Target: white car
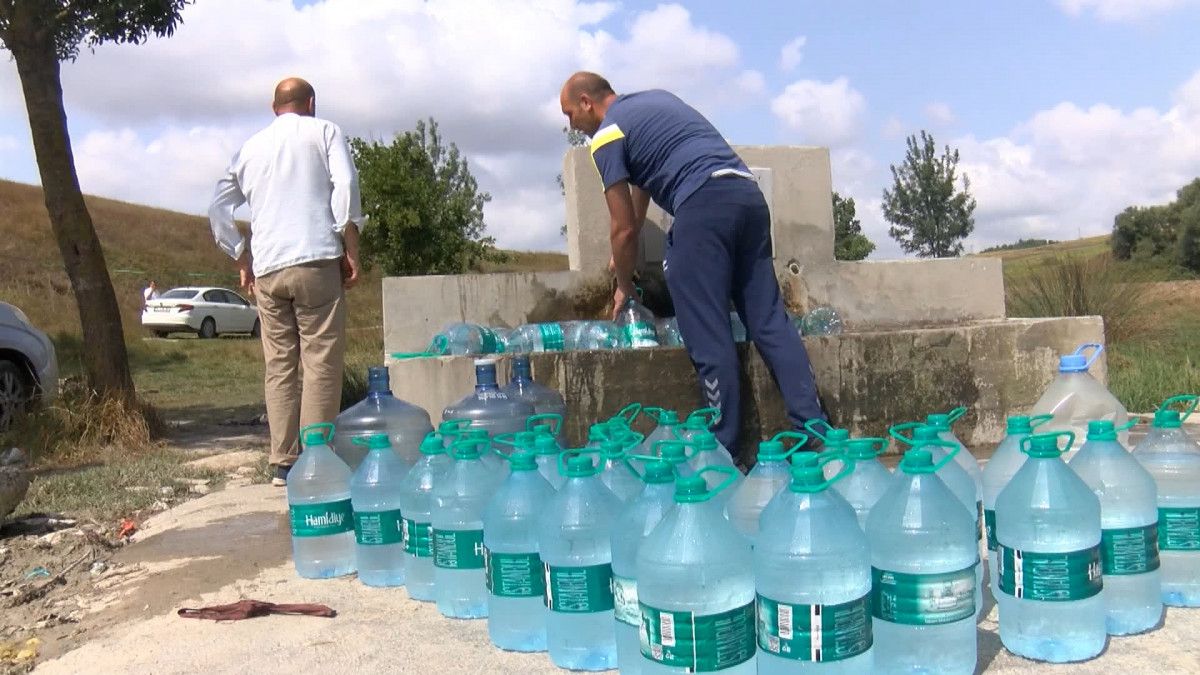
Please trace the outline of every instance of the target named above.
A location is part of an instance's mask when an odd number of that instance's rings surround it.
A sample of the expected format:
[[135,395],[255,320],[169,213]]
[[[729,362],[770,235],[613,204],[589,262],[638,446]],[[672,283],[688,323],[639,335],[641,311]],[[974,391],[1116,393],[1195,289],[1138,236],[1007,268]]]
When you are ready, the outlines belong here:
[[18,307],[0,301],[0,431],[7,429],[15,417],[32,401],[48,402],[57,398],[59,388],[58,377],[59,373],[55,348],[46,334],[32,325],[26,315]]
[[185,287],[171,289],[148,301],[141,317],[142,324],[160,338],[178,332],[192,332],[205,339],[228,333],[242,333],[258,337],[260,329],[257,309],[239,294],[229,289],[212,287]]

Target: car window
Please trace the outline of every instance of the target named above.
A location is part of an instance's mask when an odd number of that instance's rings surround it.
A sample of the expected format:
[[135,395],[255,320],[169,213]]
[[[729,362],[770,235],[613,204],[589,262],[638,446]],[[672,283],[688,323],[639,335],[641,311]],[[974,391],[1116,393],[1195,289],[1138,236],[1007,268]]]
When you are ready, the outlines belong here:
[[174,289],[157,296],[162,299],[191,299],[196,295],[196,291],[193,289]]
[[247,301],[234,292],[228,291],[223,291],[227,303],[245,307],[250,305]]
[[211,290],[204,293],[203,297],[206,302],[225,303],[227,302],[222,291],[215,290]]

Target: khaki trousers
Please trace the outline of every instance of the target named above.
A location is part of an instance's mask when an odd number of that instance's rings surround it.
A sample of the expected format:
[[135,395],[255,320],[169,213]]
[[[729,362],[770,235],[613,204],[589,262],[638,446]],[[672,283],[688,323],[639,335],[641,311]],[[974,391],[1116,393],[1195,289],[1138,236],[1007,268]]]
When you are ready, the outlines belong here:
[[310,262],[282,269],[257,278],[255,284],[265,363],[265,401],[271,437],[270,465],[292,466],[299,454],[299,431],[301,427],[316,423],[332,423],[339,412],[343,377],[345,344],[345,306],[340,261],[336,259]]

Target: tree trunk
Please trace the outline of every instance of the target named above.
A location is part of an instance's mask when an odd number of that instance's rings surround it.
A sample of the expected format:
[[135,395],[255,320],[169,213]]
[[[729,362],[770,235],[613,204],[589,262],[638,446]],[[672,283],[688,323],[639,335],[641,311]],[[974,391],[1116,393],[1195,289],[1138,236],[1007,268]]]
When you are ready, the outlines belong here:
[[78,182],[68,131],[60,78],[60,65],[52,39],[43,31],[22,31],[20,26],[13,24],[8,46],[16,63],[26,104],[33,142],[49,218],[78,306],[84,347],[81,351],[90,387],[102,395],[133,403],[135,396],[118,305],[102,249]]

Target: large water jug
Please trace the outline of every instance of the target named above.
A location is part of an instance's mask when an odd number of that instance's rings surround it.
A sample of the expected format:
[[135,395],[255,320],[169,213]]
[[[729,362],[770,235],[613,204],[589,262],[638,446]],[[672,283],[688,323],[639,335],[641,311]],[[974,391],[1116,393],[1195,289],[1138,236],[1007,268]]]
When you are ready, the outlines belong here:
[[1080,661],[1099,655],[1107,640],[1100,546],[1101,540],[1100,502],[1090,488],[1062,461],[1057,439],[1065,436],[1069,447],[1074,441],[1073,431],[1031,435],[1022,440],[1022,449],[1029,457],[996,499],[998,603],[1001,641],[1010,652],[1027,658],[1058,663]]
[[[845,446],[844,454],[845,462],[850,468],[849,474],[834,483],[833,487],[854,509],[859,527],[865,531],[867,519],[870,511],[891,486],[894,476],[877,458],[886,450],[888,440],[880,438],[859,438],[848,441]],[[836,475],[833,471],[836,464],[826,464],[825,471],[830,480]]]
[[564,351],[566,347],[563,327],[559,323],[549,323],[524,324],[511,331],[506,338],[506,353],[528,354],[537,352],[558,351]]
[[[689,461],[693,473],[699,473],[702,469],[710,467],[722,467],[734,469],[734,489],[742,480],[742,474],[736,468],[729,452],[716,438],[710,431],[696,432],[688,443],[693,451]],[[725,478],[718,473],[706,473],[710,488],[714,488]],[[732,494],[732,490],[726,490],[719,500],[725,502]]]
[[409,467],[419,459],[419,446],[427,434],[433,430],[428,413],[422,408],[395,398],[390,389],[388,369],[381,366],[368,367],[368,393],[366,398],[343,411],[335,420],[334,450],[352,470],[357,469],[367,451],[367,446],[355,442],[356,439],[365,439],[375,434],[382,433],[388,436],[393,450]]
[[1101,555],[1107,632],[1111,635],[1126,635],[1148,631],[1157,625],[1163,614],[1159,554],[1157,542],[1158,520],[1156,486],[1153,478],[1117,439],[1117,431],[1109,420],[1090,422],[1087,441],[1068,465],[1092,490],[1100,501],[1102,534]]
[[981,477],[983,492],[985,535],[989,570],[991,570],[989,584],[994,596],[998,594],[996,570],[997,566],[996,555],[997,545],[995,535],[995,502],[998,495],[1024,463],[1026,456],[1021,450],[1021,441],[1037,428],[1051,419],[1052,415],[1026,416],[1008,416],[1005,436],[983,468]]
[[463,439],[454,445],[454,460],[434,489],[434,507],[432,515],[433,557],[435,572],[435,596],[438,609],[445,617],[466,619],[488,617],[488,594],[484,570],[483,511],[498,487],[497,474],[480,460],[481,442]]
[[[1059,373],[1032,408],[1031,415],[1049,414],[1053,416],[1047,428],[1057,431],[1071,431],[1076,434],[1076,438],[1085,438],[1089,420],[1110,420],[1119,428],[1128,422],[1127,410],[1114,395],[1087,371],[1104,350],[1102,345],[1094,343],[1080,345],[1074,353],[1060,356]],[[1128,445],[1128,432],[1119,432],[1119,442]],[[1064,458],[1069,460],[1074,452],[1069,451]],[[1093,350],[1089,357],[1086,353],[1089,349]]]
[[434,601],[435,574],[432,546],[432,527],[433,493],[435,485],[440,484],[451,461],[446,453],[442,439],[435,434],[429,434],[420,447],[421,459],[410,469],[401,484],[401,495],[400,506],[403,517],[403,540],[405,559],[406,590],[410,598],[421,601]]
[[[936,429],[940,439],[951,442],[959,446],[959,451],[954,454],[955,462],[959,464],[976,483],[981,485],[982,473],[978,462],[952,430],[952,425],[967,412],[967,407],[958,407],[946,414],[938,413],[927,415],[926,424]],[[982,490],[980,486],[981,500],[982,498]]]
[[644,461],[661,461],[671,466],[675,477],[691,476],[695,473],[691,467],[688,452],[689,447],[685,442],[664,440],[658,442],[652,450],[652,454],[647,456],[636,455],[632,458]]
[[332,450],[329,443],[335,427],[328,423],[310,425],[300,431],[304,449],[288,474],[287,491],[295,568],[300,577],[318,579],[335,577],[353,573],[356,569],[355,560],[352,506],[350,488],[351,470]]
[[678,438],[678,430],[681,425],[677,411],[654,407],[643,407],[642,412],[653,420],[655,426],[649,433],[645,435],[645,439],[640,449],[640,454],[649,454],[657,442],[664,440],[673,440]]
[[693,411],[675,431],[676,437],[684,441],[689,441],[699,432],[711,431],[720,419],[721,415],[720,410],[714,407],[707,407]]
[[[642,543],[637,555],[636,574],[642,625],[642,673],[723,672],[746,675],[756,673],[755,590],[750,544],[724,516],[721,501],[713,498],[733,484],[737,470],[727,467],[708,467],[699,475],[678,478],[675,483],[675,505]],[[715,489],[710,489],[706,479],[710,473],[721,477]]]
[[558,418],[556,430],[561,431],[567,408],[562,394],[551,388],[534,381],[528,355],[518,355],[512,359],[510,381],[502,390],[512,398],[528,403],[534,408],[534,413],[540,419],[549,421],[554,418],[539,417],[545,415],[552,415]]
[[[777,434],[771,439],[760,443],[755,466],[732,492],[725,507],[728,518],[753,546],[759,532],[760,515],[766,506],[791,479],[789,459],[809,438],[800,432],[785,431]],[[784,444],[783,439],[795,441],[790,446]]]
[[378,434],[360,440],[368,449],[368,453],[351,479],[351,495],[356,543],[356,563],[359,581],[369,586],[403,586],[405,579],[402,506],[403,482],[410,468],[394,451],[386,434]]
[[642,661],[640,639],[641,616],[638,601],[636,577],[636,556],[641,543],[674,505],[674,472],[671,463],[651,460],[646,465],[642,478],[645,484],[643,491],[619,513],[614,523],[611,542],[615,628],[617,652],[617,666],[623,675],[636,675],[641,672]]
[[[1186,434],[1181,424],[1195,411],[1199,398],[1185,395],[1170,398],[1157,410],[1149,433],[1135,448],[1133,455],[1150,473],[1156,481],[1158,506],[1158,541],[1160,553],[1163,600],[1166,605],[1180,607],[1200,607],[1200,446]],[[1181,401],[1189,404],[1184,414],[1169,407]]]
[[[850,439],[849,431],[842,428],[835,428],[825,420],[818,418],[806,421],[804,426],[805,430],[821,441],[823,451],[830,452],[843,452]],[[809,443],[810,447],[815,447],[815,443]]]
[[975,520],[938,475],[938,465],[953,465],[952,457],[944,457],[935,464],[929,450],[923,447],[906,451],[892,485],[868,515],[866,534],[871,551],[875,673],[972,674],[977,664],[977,644],[975,620],[978,588],[976,572],[979,562]]
[[434,338],[431,351],[438,354],[455,355],[481,355],[502,353],[504,349],[504,342],[500,335],[494,330],[477,324],[459,322],[449,324],[438,334]]
[[636,497],[641,492],[643,484],[640,474],[629,458],[629,453],[642,442],[641,434],[631,433],[618,436],[619,440],[606,440],[600,444],[600,454],[603,461],[601,479],[614,495],[623,502],[627,502]]
[[545,651],[547,646],[546,629],[547,613],[544,601],[545,585],[538,545],[537,522],[554,494],[554,490],[538,471],[534,455],[519,450],[510,459],[510,474],[484,509],[483,518],[486,587],[490,593],[488,607],[488,632],[492,643],[501,649],[524,652]]
[[613,519],[621,508],[621,503],[599,479],[599,469],[589,452],[562,459],[561,468],[567,480],[551,500],[538,524],[540,553],[544,566],[550,615],[547,622],[548,648],[551,660],[559,667],[574,670],[607,670],[616,666],[616,652],[612,582],[611,532]]
[[558,469],[558,460],[563,451],[562,447],[554,436],[548,433],[540,433],[535,436],[534,451],[539,472],[556,491],[565,482],[565,478]]
[[641,348],[659,347],[655,318],[652,312],[643,305],[635,297],[629,296],[616,316],[616,323],[620,331],[620,344],[622,348],[642,349]]
[[874,672],[871,602],[871,560],[867,540],[850,505],[835,491],[827,488],[849,474],[853,465],[843,460],[843,471],[826,481],[820,464],[840,459],[836,454],[797,453],[789,485],[771,500],[762,514],[762,529],[754,547],[753,562],[757,594],[758,636],[758,674],[765,675],[811,672],[865,675]]
[[443,412],[443,420],[470,420],[470,430],[485,430],[490,437],[497,434],[512,433],[526,430],[527,418],[535,414],[533,406],[526,402],[515,399],[500,389],[497,383],[496,361],[492,359],[476,359],[475,366],[477,383],[474,391],[462,399],[446,407]]

